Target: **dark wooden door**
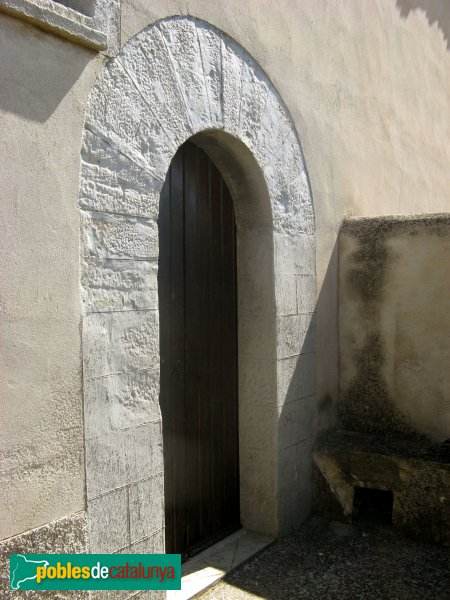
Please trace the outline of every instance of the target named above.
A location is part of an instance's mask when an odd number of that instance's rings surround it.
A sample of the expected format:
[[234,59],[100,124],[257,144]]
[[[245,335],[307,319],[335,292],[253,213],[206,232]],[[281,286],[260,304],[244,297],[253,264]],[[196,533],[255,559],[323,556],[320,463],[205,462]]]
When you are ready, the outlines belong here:
[[160,251],[158,288],[159,292],[160,322],[161,383],[160,400],[163,423],[166,527],[166,552],[181,553],[186,558],[240,527],[239,507],[237,360],[236,249],[235,221],[232,200],[220,173],[205,153],[192,143],[185,143],[174,157],[161,194],[159,224]]

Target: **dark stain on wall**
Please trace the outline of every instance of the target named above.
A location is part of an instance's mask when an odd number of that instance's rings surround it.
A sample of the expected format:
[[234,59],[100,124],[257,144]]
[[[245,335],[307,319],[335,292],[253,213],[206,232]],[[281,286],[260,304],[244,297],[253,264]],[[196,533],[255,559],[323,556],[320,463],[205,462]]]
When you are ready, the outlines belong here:
[[[346,275],[347,290],[358,299],[361,322],[367,335],[363,344],[354,348],[353,361],[357,373],[347,389],[341,389],[339,408],[339,419],[344,428],[359,431],[399,432],[408,435],[416,435],[407,418],[396,410],[383,375],[386,360],[386,356],[380,323],[380,310],[383,302],[386,280],[390,265],[395,259],[395,255],[387,246],[387,241],[392,234],[398,234],[414,236],[421,234],[443,236],[449,234],[449,215],[443,214],[404,217],[392,216],[372,218],[350,219],[344,221],[340,234],[357,240],[357,248],[351,257],[354,268],[350,268]],[[340,297],[340,302],[344,302],[345,298]]]
[[382,298],[383,284],[385,277],[385,273],[389,257],[388,251],[385,245],[385,233],[382,228],[377,225],[372,228],[357,232],[357,237],[359,244],[358,250],[354,253],[353,258],[358,267],[349,271],[347,276],[348,282],[363,303],[367,305],[378,304]]
[[406,434],[413,433],[403,416],[396,413],[389,395],[386,383],[383,378],[382,371],[385,361],[385,357],[382,339],[379,333],[374,332],[367,335],[365,344],[354,352],[354,360],[357,370],[357,374],[344,394],[340,406],[340,417],[345,428],[358,431],[400,431]]

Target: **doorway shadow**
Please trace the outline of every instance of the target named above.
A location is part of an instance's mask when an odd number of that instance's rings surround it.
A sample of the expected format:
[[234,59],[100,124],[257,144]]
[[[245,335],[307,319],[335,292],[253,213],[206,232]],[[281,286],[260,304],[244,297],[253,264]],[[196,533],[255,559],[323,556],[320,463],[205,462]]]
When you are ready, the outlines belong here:
[[[298,356],[283,359],[292,373],[287,388],[283,393],[278,411],[277,435],[279,458],[283,476],[279,478],[278,487],[279,506],[281,510],[280,523],[280,530],[283,535],[287,534],[302,523],[312,512],[312,450],[317,436],[336,426],[339,384],[338,367],[339,348],[338,333],[338,232],[336,236],[326,271],[314,303],[308,304],[306,288],[304,299],[298,297],[298,306],[306,307],[309,321]],[[302,293],[302,287],[297,285],[297,296]]]
[[[321,365],[320,371],[316,371],[317,356],[329,356],[338,351],[338,314],[337,310],[338,290],[338,240],[337,236],[331,252],[328,266],[313,308],[312,318],[306,332],[299,356],[295,357],[295,366],[285,396],[286,403],[279,409],[278,424],[278,438],[282,446],[287,437],[297,434],[297,439],[292,446],[286,445],[287,450],[296,446],[300,453],[296,455],[298,462],[294,464],[292,474],[286,471],[286,481],[280,483],[281,487],[285,486],[286,491],[280,493],[280,504],[289,516],[298,526],[310,516],[312,509],[312,450],[316,436],[326,428],[330,428],[336,425],[338,382],[334,380],[328,392],[316,393],[315,389],[326,389],[325,385],[317,386],[318,379],[327,377],[327,365]],[[283,597],[282,587],[286,584],[280,581],[280,586],[274,585],[273,579],[274,575],[273,571],[266,571],[257,581],[245,575],[251,568],[249,563],[248,569],[244,566],[237,572],[232,572],[224,577],[223,582],[236,589],[236,598],[240,590],[257,598],[268,600],[278,600]],[[288,563],[292,559],[288,552],[280,550],[280,558]],[[317,348],[317,337],[322,346],[331,345],[334,350],[330,353],[328,348]],[[337,373],[337,355],[333,368]],[[263,550],[259,556],[264,557],[268,550]],[[290,534],[286,527],[282,535]],[[292,410],[297,403],[300,410]],[[277,587],[276,593],[267,592]],[[280,453],[285,450],[279,446]]]

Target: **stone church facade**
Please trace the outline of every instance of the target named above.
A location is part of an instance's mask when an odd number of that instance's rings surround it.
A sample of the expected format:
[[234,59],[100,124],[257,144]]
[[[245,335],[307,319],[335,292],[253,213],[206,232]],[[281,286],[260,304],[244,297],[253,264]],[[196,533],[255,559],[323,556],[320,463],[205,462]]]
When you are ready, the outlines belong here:
[[[448,40],[449,9],[435,1],[382,0],[365,4],[322,1],[225,3],[184,2],[5,0],[0,3],[0,77],[2,230],[4,234],[0,277],[2,397],[0,516],[2,552],[164,552],[166,519],[164,484],[166,463],[160,380],[159,239],[160,194],[177,150],[189,141],[205,153],[220,172],[233,201],[236,228],[238,455],[240,525],[275,538],[289,532],[312,514],[314,481],[323,476],[346,511],[350,513],[354,484],[341,480],[323,448],[312,452],[319,437],[338,428],[409,436],[436,445],[450,437],[449,382],[446,367],[450,352],[446,308],[449,246],[448,145],[450,86]],[[432,481],[439,493],[448,489],[448,471],[442,467]],[[408,297],[425,287],[411,312]],[[438,525],[448,523],[444,509],[433,517]],[[360,477],[360,487],[384,486]]]

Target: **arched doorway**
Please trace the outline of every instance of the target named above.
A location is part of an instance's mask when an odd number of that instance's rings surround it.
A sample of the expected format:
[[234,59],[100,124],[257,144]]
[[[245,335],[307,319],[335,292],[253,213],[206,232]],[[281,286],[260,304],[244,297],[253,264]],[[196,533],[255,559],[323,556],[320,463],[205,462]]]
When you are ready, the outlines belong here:
[[186,557],[215,542],[240,526],[239,497],[237,339],[236,240],[235,218],[232,199],[220,173],[206,153],[191,142],[185,142],[178,151],[172,161],[161,195],[158,224],[159,234],[159,270],[158,283],[160,314],[160,402],[163,426],[165,494],[166,552],[180,553]]
[[107,63],[89,97],[83,135],[80,189],[84,415],[87,504],[91,552],[163,551],[165,525],[163,425],[160,408],[160,348],[157,270],[159,257],[158,218],[161,191],[174,154],[188,139],[205,151],[219,168],[233,197],[237,227],[237,276],[238,282],[240,519],[245,529],[273,535],[287,532],[309,514],[311,494],[311,446],[314,438],[315,274],[315,232],[313,206],[302,151],[290,114],[270,80],[250,55],[223,32],[196,18],[179,16],[155,22],[131,39],[116,57]]

